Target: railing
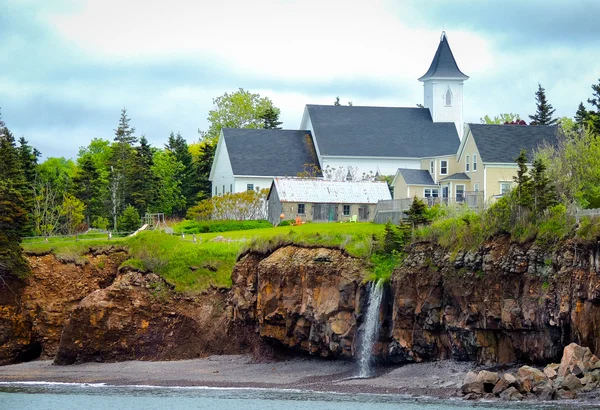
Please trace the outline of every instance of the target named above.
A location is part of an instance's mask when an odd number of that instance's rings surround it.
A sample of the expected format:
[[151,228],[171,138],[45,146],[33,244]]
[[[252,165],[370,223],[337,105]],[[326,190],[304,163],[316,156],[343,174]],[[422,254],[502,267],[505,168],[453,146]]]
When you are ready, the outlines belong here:
[[[384,200],[379,201],[375,209],[374,222],[379,223],[386,223],[388,220],[397,225],[406,216],[405,212],[409,210],[413,202],[413,198],[400,198],[402,199]],[[429,207],[437,204],[446,205],[465,205],[472,209],[482,210],[484,206],[484,191],[466,191],[462,196],[450,198],[432,197],[421,198]]]
[[577,208],[575,212],[575,214],[576,222],[579,223],[580,222],[580,218],[585,216],[592,217],[599,217],[600,215],[600,208],[590,209],[581,209]]

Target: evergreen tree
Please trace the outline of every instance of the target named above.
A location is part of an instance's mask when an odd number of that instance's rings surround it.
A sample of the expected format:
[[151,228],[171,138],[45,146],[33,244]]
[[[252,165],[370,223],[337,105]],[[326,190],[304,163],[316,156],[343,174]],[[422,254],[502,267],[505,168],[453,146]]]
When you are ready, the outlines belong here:
[[123,107],[118,127],[115,131],[115,135],[110,163],[110,194],[109,199],[111,212],[113,219],[113,225],[116,226],[117,222],[117,217],[121,212],[125,205],[133,202],[131,197],[133,181],[138,177],[134,174],[136,151],[131,144],[137,143],[137,137],[134,136],[135,128],[130,126],[130,119],[127,115],[127,111]]
[[118,227],[120,231],[125,232],[129,232],[136,231],[141,225],[141,220],[139,215],[137,211],[133,206],[129,205],[123,212],[121,216],[119,217],[118,222]]
[[280,125],[283,123],[279,121],[280,109],[269,106],[260,116],[260,118],[264,123],[263,129],[281,129]]
[[19,191],[13,187],[9,180],[0,179],[0,277],[11,274],[15,276],[22,276],[28,272],[28,265],[23,257],[20,245],[22,230],[27,221],[27,213],[24,207],[25,203]]
[[183,166],[182,171],[177,175],[177,179],[181,182],[181,191],[186,203],[184,208],[175,210],[175,214],[184,217],[188,208],[196,203],[197,195],[200,189],[199,182],[196,176],[196,171],[192,155],[188,145],[184,138],[178,132],[176,136],[172,131],[171,133],[168,142],[165,146]]
[[135,128],[130,126],[130,119],[127,115],[127,111],[125,107],[121,111],[121,115],[117,129],[113,131],[115,131],[115,142],[125,144],[132,146],[137,142],[137,137],[134,136]]
[[600,132],[600,78],[599,83],[592,85],[592,91],[593,89],[592,97],[587,100],[595,109],[588,111],[587,116],[588,123],[590,127],[592,132],[596,134]]
[[413,228],[419,225],[427,223],[427,219],[426,214],[427,207],[425,203],[420,199],[416,196],[415,196],[411,205],[408,211],[406,211],[408,221],[412,224]]
[[216,143],[208,141],[202,143],[201,153],[196,164],[196,173],[199,184],[199,188],[197,196],[198,201],[212,197],[212,185],[208,178],[209,178],[210,173],[216,149]]
[[581,101],[580,103],[574,117],[576,124],[580,126],[581,127],[584,125],[588,118],[588,113],[585,107]]
[[42,155],[37,149],[30,146],[25,138],[21,137],[19,141],[18,151],[21,164],[24,174],[26,180],[29,185],[34,183],[36,177],[38,162],[38,158]]
[[23,193],[27,193],[26,181],[13,135],[2,120],[0,115],[0,247],[0,276],[11,274],[19,276],[28,272],[28,266],[22,255],[20,243],[23,234],[26,229],[27,217],[26,202],[23,197]]
[[84,214],[86,223],[90,225],[95,218],[103,215],[103,183],[99,172],[91,155],[87,155],[79,159],[78,173],[74,177],[75,194],[77,198],[81,200],[85,206]]
[[131,182],[128,198],[130,202],[136,209],[139,214],[143,214],[148,211],[156,196],[156,180],[152,172],[153,160],[153,152],[145,136],[141,136],[139,145],[135,149],[135,154],[133,158],[133,163],[130,172],[131,177],[129,178]]
[[552,105],[548,103],[545,93],[545,89],[538,82],[538,90],[535,94],[536,98],[537,109],[535,114],[528,117],[531,119],[531,125],[554,125],[558,122],[558,118],[551,118],[555,111],[552,106]]
[[536,217],[541,215],[543,211],[557,204],[556,188],[546,173],[547,166],[541,158],[535,158],[530,171],[531,181],[531,193],[532,198],[531,209]]
[[528,160],[526,152],[524,149],[522,149],[519,156],[516,160],[518,167],[517,176],[513,177],[513,179],[517,184],[516,192],[517,196],[517,204],[524,207],[531,208],[532,201],[531,194],[530,183],[531,185],[531,178],[528,174],[527,162]]

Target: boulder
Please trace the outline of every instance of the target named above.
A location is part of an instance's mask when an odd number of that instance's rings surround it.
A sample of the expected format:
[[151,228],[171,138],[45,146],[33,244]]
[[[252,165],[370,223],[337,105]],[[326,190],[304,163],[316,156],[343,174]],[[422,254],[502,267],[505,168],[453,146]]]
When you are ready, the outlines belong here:
[[568,374],[564,379],[560,385],[559,387],[562,389],[570,391],[574,391],[582,388],[583,386],[579,378],[576,376],[572,374]]
[[519,401],[523,399],[523,395],[514,387],[511,386],[500,394],[500,398],[504,400],[517,401]]
[[587,373],[582,377],[580,379],[581,384],[585,386],[589,384],[594,381],[591,373]]
[[539,392],[536,392],[538,399],[544,401],[548,401],[553,400],[556,392],[554,388],[553,388],[548,384],[543,387]]
[[498,395],[508,388],[512,386],[518,388],[519,388],[519,383],[516,377],[511,373],[504,373],[492,390],[492,393]]
[[553,380],[557,377],[558,373],[557,372],[560,365],[560,364],[553,363],[548,365],[547,365],[543,372],[545,372],[544,373],[548,379]]
[[482,382],[480,383],[495,385],[500,379],[498,373],[484,370],[477,375],[477,381]]
[[530,379],[533,381],[533,385],[535,385],[548,379],[544,373],[544,372],[530,366],[523,366],[518,370],[517,374],[520,379]]
[[470,371],[466,374],[466,375],[463,381],[463,384],[467,384],[475,382],[478,380],[478,375],[476,372]]
[[564,348],[563,355],[558,371],[558,376],[565,376],[575,371],[579,374],[582,374],[591,369],[592,366],[595,366],[599,359],[595,356],[594,356],[589,348],[580,346],[574,342]]
[[587,383],[582,389],[583,392],[589,392],[597,388],[598,386],[598,382],[594,381]]
[[476,394],[481,395],[485,393],[485,391],[484,384],[480,382],[475,381],[475,382],[466,383],[462,385],[461,389],[462,393],[466,395],[469,394]]
[[561,389],[560,389],[556,392],[555,397],[558,399],[575,399],[576,397],[576,393],[573,391]]

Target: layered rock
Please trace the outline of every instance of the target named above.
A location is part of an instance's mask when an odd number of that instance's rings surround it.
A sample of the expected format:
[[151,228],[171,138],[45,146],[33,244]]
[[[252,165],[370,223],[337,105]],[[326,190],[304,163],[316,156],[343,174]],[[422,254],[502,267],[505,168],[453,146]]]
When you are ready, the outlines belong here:
[[245,256],[236,266],[232,276],[234,284],[231,294],[232,316],[233,321],[255,322],[260,337],[295,350],[324,357],[353,358],[357,324],[361,311],[361,282],[364,275],[363,263],[338,249],[285,246],[264,258],[251,253]]
[[229,354],[246,352],[255,342],[256,336],[242,328],[235,332],[228,327],[224,294],[216,290],[203,295],[187,297],[174,293],[165,281],[156,274],[126,271],[121,273],[109,287],[92,292],[74,309],[64,327],[55,363],[64,364],[93,361],[156,360],[189,359],[214,354]]
[[597,274],[599,249],[598,244],[569,242],[555,252],[539,246],[513,244],[503,237],[487,244],[476,252],[449,254],[439,247],[428,243],[420,243],[412,246],[403,266],[396,273],[393,279],[393,327],[389,356],[391,361],[400,362],[446,359],[467,360],[483,363],[509,363],[519,361],[546,362],[559,358],[563,347],[572,341],[593,347],[596,354],[600,353],[597,339],[600,329],[600,278]]

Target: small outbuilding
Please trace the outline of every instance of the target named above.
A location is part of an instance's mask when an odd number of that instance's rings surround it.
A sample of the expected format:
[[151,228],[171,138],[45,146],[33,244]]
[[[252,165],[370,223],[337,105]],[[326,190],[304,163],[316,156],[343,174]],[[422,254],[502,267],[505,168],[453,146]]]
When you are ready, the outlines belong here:
[[271,186],[267,200],[268,204],[268,220],[276,226],[282,219],[301,219],[302,221],[329,222],[372,221],[374,215],[374,211],[378,201],[391,199],[390,191],[386,182],[379,182],[363,181],[359,182],[349,181],[338,181],[319,179],[285,178],[275,178]]

